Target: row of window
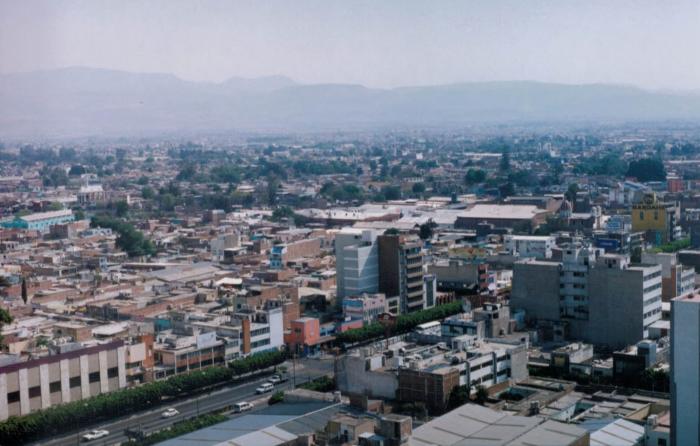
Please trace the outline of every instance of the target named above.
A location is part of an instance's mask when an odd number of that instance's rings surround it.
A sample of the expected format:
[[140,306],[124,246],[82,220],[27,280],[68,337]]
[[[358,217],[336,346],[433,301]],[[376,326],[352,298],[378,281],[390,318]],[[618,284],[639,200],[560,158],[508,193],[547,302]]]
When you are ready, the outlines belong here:
[[[41,395],[41,386],[35,386],[28,389],[28,396],[30,399],[42,396]],[[49,392],[52,393],[60,392],[62,388],[61,381],[55,381],[50,383],[49,384]],[[69,378],[69,387],[72,388],[80,387],[82,384],[81,376],[78,376]],[[18,391],[7,393],[8,403],[18,402],[20,399],[20,392]],[[90,383],[100,382],[100,372],[93,372],[88,375],[89,384]],[[107,373],[108,379],[116,378],[118,375],[118,367],[108,368]]]

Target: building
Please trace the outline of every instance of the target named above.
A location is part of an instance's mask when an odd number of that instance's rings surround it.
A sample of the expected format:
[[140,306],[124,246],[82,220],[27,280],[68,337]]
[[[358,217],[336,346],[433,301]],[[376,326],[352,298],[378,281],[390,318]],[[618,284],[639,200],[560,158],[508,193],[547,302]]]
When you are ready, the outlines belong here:
[[551,212],[533,205],[480,204],[476,204],[459,215],[455,222],[455,228],[476,230],[479,225],[484,223],[492,225],[496,228],[520,228],[527,231],[532,231],[542,224],[546,222],[546,218]]
[[241,353],[245,356],[268,350],[276,350],[284,346],[283,310],[280,306],[264,310],[254,311],[242,311],[235,314],[240,319],[242,328],[241,335],[242,339],[241,346]]
[[71,210],[65,210],[61,210],[38,213],[17,217],[13,220],[3,222],[2,225],[7,228],[15,228],[29,230],[35,230],[44,233],[48,233],[53,225],[63,224],[74,221],[74,216]]
[[378,237],[377,242],[379,246],[379,291],[389,297],[400,296],[400,313],[407,313],[427,308],[424,280],[422,246],[418,238],[395,234],[386,234]]
[[60,404],[80,400],[126,387],[127,383],[126,362],[127,346],[120,340],[86,346],[76,343],[71,343],[60,346],[50,355],[0,366],[0,420],[4,420],[11,416],[19,416]]
[[678,446],[696,444],[700,444],[700,295],[694,294],[688,294],[672,299],[671,342],[671,445]]
[[534,236],[512,235],[506,235],[504,238],[504,250],[509,254],[523,258],[547,259],[552,257],[552,249],[557,245],[554,236]]
[[291,321],[291,329],[285,337],[285,342],[290,350],[303,355],[307,355],[316,349],[319,345],[321,340],[319,319],[310,317],[304,317]]
[[340,300],[347,296],[358,296],[364,293],[371,294],[377,293],[379,289],[379,250],[376,241],[378,234],[375,230],[365,230],[346,228],[337,233],[335,239],[337,296]]
[[98,177],[94,174],[84,174],[81,178],[82,183],[77,195],[78,203],[82,206],[89,206],[102,203],[106,200],[106,194]]
[[469,261],[462,259],[450,259],[450,260],[428,265],[428,273],[436,277],[437,285],[437,289],[441,291],[452,291],[458,294],[472,294],[485,291],[489,288],[489,283],[488,264],[482,261]]
[[275,245],[271,248],[269,261],[271,269],[280,269],[286,267],[287,263],[295,260],[317,256],[320,252],[321,248],[321,238],[312,238],[288,243]]
[[674,298],[688,293],[693,291],[695,286],[695,272],[694,268],[683,265],[679,262],[676,253],[656,253],[646,252],[642,254],[642,262],[649,264],[660,264],[662,267],[662,300],[667,302]]
[[446,446],[479,445],[496,445],[511,446],[532,445],[589,446],[590,433],[581,427],[548,419],[544,417],[529,417],[514,415],[508,412],[500,412],[474,404],[466,404],[450,412],[421,425],[414,430],[409,443],[412,446],[431,446],[435,445]]
[[676,240],[677,238],[679,215],[680,210],[676,203],[664,203],[659,201],[654,193],[649,193],[644,195],[642,201],[632,205],[632,230],[635,232],[645,232],[647,240],[654,244],[663,244]]
[[378,293],[370,295],[365,294],[355,297],[345,297],[342,302],[343,316],[352,320],[362,320],[365,325],[374,322],[379,315],[388,311],[386,299],[383,293]]
[[[577,340],[618,349],[637,342],[648,337],[648,327],[661,318],[661,265],[631,264],[626,256],[601,253],[588,247],[573,245],[563,249],[561,262],[532,260],[517,261],[514,265],[513,287],[510,303],[512,309],[525,311],[527,320],[533,325],[559,327],[563,339]],[[555,333],[544,335],[545,339],[558,337]]]

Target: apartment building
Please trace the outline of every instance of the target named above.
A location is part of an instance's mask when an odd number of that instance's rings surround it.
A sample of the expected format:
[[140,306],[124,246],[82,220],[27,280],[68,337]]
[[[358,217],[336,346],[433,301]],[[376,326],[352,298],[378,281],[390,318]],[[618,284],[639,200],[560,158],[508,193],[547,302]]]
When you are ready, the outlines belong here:
[[510,304],[513,309],[525,310],[527,320],[533,325],[556,325],[564,338],[620,349],[648,337],[648,327],[661,318],[661,265],[652,264],[631,264],[628,257],[621,255],[605,254],[586,246],[572,245],[563,249],[561,262],[535,260],[518,261],[514,265],[513,287]]
[[380,314],[387,312],[387,302],[384,294],[380,293],[374,294],[365,294],[355,297],[347,297],[342,300],[343,316],[352,320],[361,320],[364,324],[368,324],[374,322]]
[[419,238],[396,234],[383,234],[376,239],[379,246],[379,292],[384,293],[386,297],[400,296],[400,313],[409,313],[427,308],[423,266],[424,262],[421,243]]

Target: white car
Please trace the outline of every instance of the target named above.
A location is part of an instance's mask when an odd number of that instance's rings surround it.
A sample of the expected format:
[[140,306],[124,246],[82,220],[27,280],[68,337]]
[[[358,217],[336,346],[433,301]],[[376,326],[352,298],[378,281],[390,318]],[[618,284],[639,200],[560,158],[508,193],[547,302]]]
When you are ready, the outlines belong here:
[[260,387],[256,388],[256,392],[257,394],[261,394],[273,391],[274,390],[274,386],[271,382],[266,382],[262,384],[261,383]]
[[173,408],[168,408],[168,409],[164,411],[161,415],[163,418],[168,418],[173,417],[179,415],[180,412],[177,409]]
[[97,429],[88,432],[81,437],[85,441],[90,441],[98,439],[105,437],[109,435],[109,431],[102,429]]
[[282,378],[278,375],[274,375],[270,377],[268,381],[272,384],[274,385],[278,384],[282,382]]
[[250,403],[245,401],[234,404],[233,411],[235,413],[240,413],[251,410],[254,406]]

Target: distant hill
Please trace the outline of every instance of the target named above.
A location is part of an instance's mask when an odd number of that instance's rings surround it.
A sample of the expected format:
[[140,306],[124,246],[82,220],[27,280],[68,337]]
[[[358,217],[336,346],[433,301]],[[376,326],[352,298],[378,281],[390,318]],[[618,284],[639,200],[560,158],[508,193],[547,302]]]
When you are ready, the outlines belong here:
[[0,75],[0,137],[129,136],[211,131],[254,130],[282,131],[295,130],[367,129],[398,126],[455,127],[472,123],[695,120],[700,118],[700,94],[652,92],[633,87],[601,84],[569,85],[521,81],[513,82],[486,82],[389,89],[372,89],[357,85],[322,84],[318,85],[302,85],[280,75],[254,79],[233,78],[221,83],[189,82],[168,74],[141,74],[89,68],[68,68],[58,70]]

